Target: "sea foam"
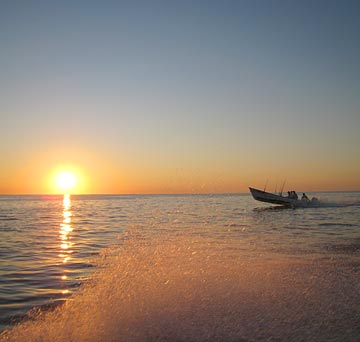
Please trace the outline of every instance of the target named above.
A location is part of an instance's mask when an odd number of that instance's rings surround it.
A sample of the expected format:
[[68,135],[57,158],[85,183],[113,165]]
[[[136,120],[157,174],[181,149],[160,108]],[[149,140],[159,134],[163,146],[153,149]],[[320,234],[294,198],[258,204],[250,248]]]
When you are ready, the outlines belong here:
[[98,260],[98,269],[89,281],[63,305],[50,312],[41,312],[33,319],[25,321],[0,335],[0,341],[67,341],[95,341],[271,341],[304,341],[355,340],[360,334],[360,291],[354,273],[359,265],[334,262],[330,260],[316,260],[309,258],[300,260],[283,257],[273,258],[266,254],[243,255],[240,249],[229,250],[226,246],[214,248],[211,239],[199,237],[179,237],[173,238],[159,237],[153,240],[134,238],[125,241],[121,247],[106,250]]

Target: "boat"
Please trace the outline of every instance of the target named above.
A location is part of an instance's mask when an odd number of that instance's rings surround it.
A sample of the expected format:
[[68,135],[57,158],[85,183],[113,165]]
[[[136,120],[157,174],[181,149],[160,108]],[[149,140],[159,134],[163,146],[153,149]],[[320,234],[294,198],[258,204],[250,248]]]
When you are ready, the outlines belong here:
[[250,187],[248,187],[254,199],[262,202],[274,204],[292,208],[303,207],[315,207],[319,206],[319,200],[314,197],[310,200],[306,197],[299,199],[294,191],[288,193],[288,196],[283,196],[282,193],[277,194],[268,192]]

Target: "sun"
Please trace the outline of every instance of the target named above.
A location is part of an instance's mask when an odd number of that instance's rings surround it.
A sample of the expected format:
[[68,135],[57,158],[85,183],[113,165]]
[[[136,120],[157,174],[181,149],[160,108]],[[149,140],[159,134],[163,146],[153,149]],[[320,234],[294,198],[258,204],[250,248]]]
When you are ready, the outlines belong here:
[[62,171],[55,175],[55,185],[58,191],[65,192],[67,193],[72,191],[76,185],[77,183],[77,179],[76,175],[72,172],[68,171]]

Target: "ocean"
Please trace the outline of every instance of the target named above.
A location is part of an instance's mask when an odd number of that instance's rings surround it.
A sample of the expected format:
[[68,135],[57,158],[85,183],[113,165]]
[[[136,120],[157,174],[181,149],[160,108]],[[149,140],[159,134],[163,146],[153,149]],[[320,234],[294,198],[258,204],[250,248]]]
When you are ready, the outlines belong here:
[[0,341],[102,341],[336,341],[360,341],[360,191],[307,194],[320,198],[320,208],[284,209],[254,201],[249,194],[195,195],[128,195],[0,196],[0,331]]

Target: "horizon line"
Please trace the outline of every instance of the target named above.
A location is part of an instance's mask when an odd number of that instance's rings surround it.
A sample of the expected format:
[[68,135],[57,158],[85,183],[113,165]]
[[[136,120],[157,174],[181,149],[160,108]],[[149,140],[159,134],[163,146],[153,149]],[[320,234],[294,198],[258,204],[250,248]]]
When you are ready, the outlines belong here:
[[[166,196],[166,195],[170,196],[179,195],[223,195],[250,194],[249,191],[238,191],[234,192],[210,192],[206,193],[196,192],[171,193],[0,193],[0,196],[62,196],[66,195],[81,196],[126,196],[158,196],[162,195]],[[360,189],[356,189],[352,190],[330,190],[306,191],[301,190],[296,192],[319,193],[330,193],[349,192],[347,193],[354,192],[360,192]],[[274,192],[268,191],[271,193],[280,193],[280,192]],[[286,192],[281,193],[286,193]]]

